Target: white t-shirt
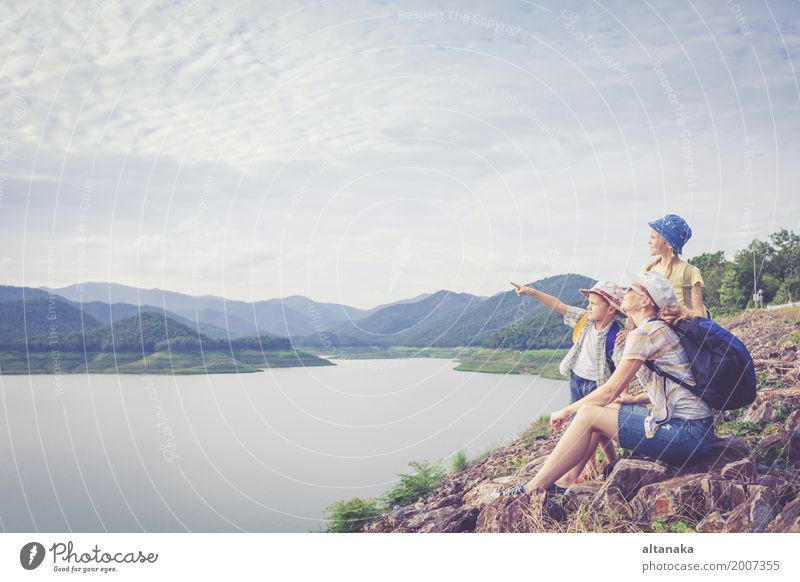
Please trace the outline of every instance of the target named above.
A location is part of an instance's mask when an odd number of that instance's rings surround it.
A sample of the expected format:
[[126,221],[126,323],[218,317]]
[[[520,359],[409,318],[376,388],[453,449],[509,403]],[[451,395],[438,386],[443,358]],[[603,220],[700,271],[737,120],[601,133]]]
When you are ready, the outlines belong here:
[[580,351],[572,369],[575,374],[583,379],[597,381],[597,363],[595,359],[596,356],[594,352],[598,339],[598,331],[594,322],[586,322],[588,329]]

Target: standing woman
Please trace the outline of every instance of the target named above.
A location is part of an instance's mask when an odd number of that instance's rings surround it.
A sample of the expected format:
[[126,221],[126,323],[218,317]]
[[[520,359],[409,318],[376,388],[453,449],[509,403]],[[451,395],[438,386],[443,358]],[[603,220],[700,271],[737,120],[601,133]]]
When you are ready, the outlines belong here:
[[[706,317],[707,313],[703,298],[702,290],[704,283],[699,268],[680,258],[685,244],[692,237],[692,230],[682,217],[671,213],[662,218],[648,223],[651,228],[648,245],[651,256],[657,257],[644,265],[641,273],[653,271],[667,277],[675,292],[679,306],[684,307],[694,316]],[[628,318],[625,328],[617,336],[616,345],[623,344],[627,335],[634,327],[632,319]]]
[[682,217],[672,214],[668,214],[662,218],[648,223],[651,228],[649,243],[650,254],[656,258],[644,266],[643,272],[655,271],[665,276],[672,285],[678,300],[678,304],[687,308],[696,316],[705,316],[706,312],[702,294],[702,288],[704,284],[700,270],[686,261],[680,258],[685,244],[692,236],[692,230]]

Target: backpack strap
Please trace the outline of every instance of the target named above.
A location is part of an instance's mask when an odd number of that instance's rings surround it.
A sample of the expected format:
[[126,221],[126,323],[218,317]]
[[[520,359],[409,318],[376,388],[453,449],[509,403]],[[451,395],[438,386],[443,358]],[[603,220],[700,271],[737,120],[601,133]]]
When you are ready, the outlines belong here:
[[683,278],[682,289],[683,294],[684,302],[687,307],[691,309],[692,307],[692,296],[691,298],[692,285],[691,280],[693,272],[693,266],[686,261],[683,274]]
[[616,338],[621,326],[618,321],[614,320],[611,324],[611,326],[605,338],[605,352],[606,362],[611,373],[614,373],[616,367],[613,360],[613,354]]
[[673,375],[658,368],[653,361],[647,359],[644,363],[650,370],[661,377],[669,379],[683,387],[689,389],[695,388],[695,386],[689,384],[684,381],[680,380]]
[[579,337],[586,324],[587,320],[587,313],[584,312],[580,317],[578,321],[573,330],[572,336],[572,340],[573,344],[577,343]]

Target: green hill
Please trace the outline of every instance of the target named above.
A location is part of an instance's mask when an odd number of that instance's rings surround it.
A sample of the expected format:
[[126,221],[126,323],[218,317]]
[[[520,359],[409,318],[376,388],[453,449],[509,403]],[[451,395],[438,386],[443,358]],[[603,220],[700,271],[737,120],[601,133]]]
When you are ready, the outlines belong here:
[[337,327],[332,331],[337,335],[351,338],[370,345],[412,345],[415,340],[410,338],[420,337],[423,344],[429,338],[435,338],[437,330],[444,329],[459,318],[470,306],[481,302],[481,299],[473,295],[442,290],[417,302],[392,305],[356,322],[348,322]]
[[[485,299],[469,294],[459,294],[448,291],[440,291],[420,301],[386,307],[361,320],[341,325],[332,330],[330,342],[339,347],[356,346],[378,346],[448,347],[492,345],[498,347],[529,346],[523,349],[559,347],[568,331],[561,318],[537,302],[527,297],[518,297],[513,289]],[[545,278],[530,284],[538,289],[558,297],[567,304],[582,305],[586,301],[577,289],[591,286],[595,280],[579,275],[567,274]],[[295,339],[295,344],[319,347],[322,342],[318,336]]]
[[48,292],[43,290],[29,287],[21,287],[4,285],[0,285],[0,302],[6,302],[39,299],[47,299],[49,296]]
[[[327,360],[293,349],[288,338],[268,336],[241,338],[230,340],[213,339],[198,333],[187,325],[158,313],[142,312],[100,327],[54,335],[40,335],[27,339],[15,339],[0,347],[0,373],[8,374],[47,373],[186,373],[249,372],[271,367],[331,365]],[[65,303],[68,308],[77,309],[72,305]]]
[[563,323],[563,316],[548,310],[544,313],[539,313],[521,320],[517,323],[508,324],[497,330],[483,343],[486,348],[505,348],[519,350],[526,350],[548,348],[565,348],[571,345],[572,328]]
[[91,315],[86,314],[82,315],[80,310],[71,303],[58,297],[49,297],[45,296],[25,301],[17,300],[0,302],[0,346],[14,344],[19,345],[24,344],[26,337],[30,338],[56,332],[59,336],[84,329],[98,328],[103,324]]

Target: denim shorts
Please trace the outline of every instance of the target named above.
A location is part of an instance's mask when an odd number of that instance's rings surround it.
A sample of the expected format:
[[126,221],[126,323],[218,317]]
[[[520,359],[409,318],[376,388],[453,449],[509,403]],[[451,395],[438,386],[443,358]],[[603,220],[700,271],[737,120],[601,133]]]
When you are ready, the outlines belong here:
[[715,439],[713,425],[713,416],[691,420],[674,418],[660,425],[653,437],[649,439],[645,437],[644,419],[648,416],[650,410],[641,406],[625,404],[619,408],[618,423],[619,444],[622,448],[642,455],[674,465],[682,465],[696,460],[709,453]]
[[571,398],[571,402],[573,403],[581,399],[597,388],[597,382],[592,380],[587,380],[577,375],[570,369],[570,376],[569,381]]

